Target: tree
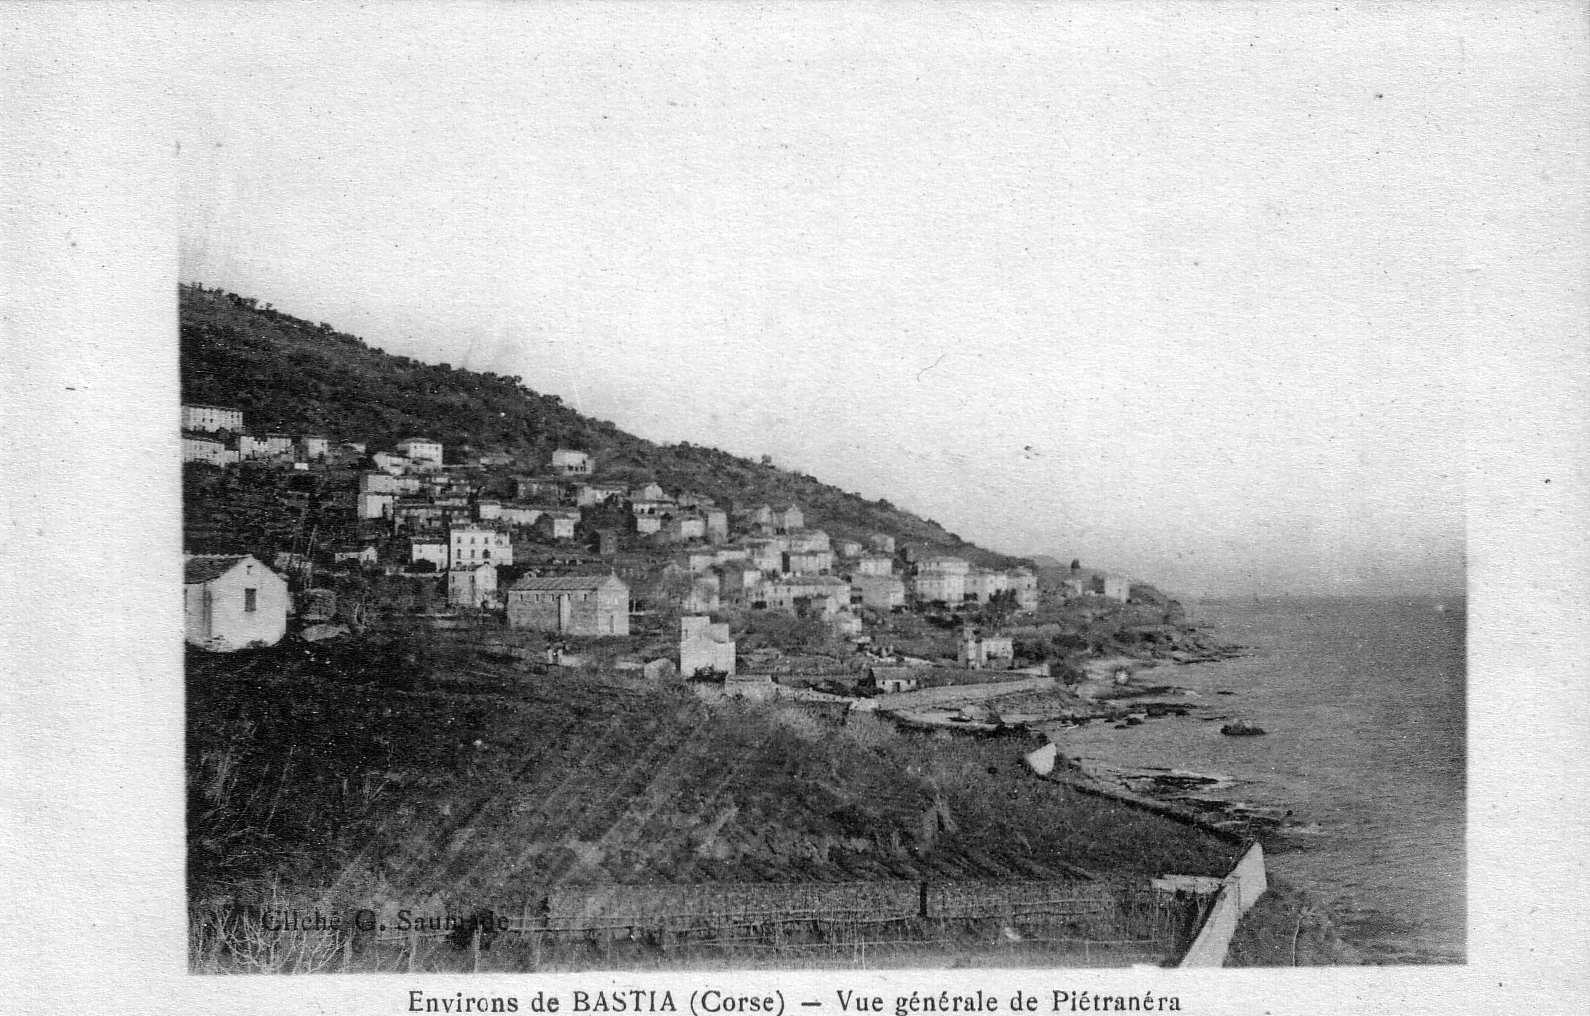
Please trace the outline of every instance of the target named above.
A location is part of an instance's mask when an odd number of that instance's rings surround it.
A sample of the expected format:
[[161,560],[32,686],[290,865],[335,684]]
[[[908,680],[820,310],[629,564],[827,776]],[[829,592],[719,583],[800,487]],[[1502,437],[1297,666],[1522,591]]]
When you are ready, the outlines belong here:
[[1074,558],[1070,565],[1070,571],[1075,572],[1080,570],[1080,559]]

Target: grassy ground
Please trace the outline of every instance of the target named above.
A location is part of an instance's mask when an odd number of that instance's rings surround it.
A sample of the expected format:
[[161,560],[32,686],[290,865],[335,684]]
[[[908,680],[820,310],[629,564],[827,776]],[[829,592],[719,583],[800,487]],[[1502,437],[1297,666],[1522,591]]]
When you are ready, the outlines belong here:
[[1364,962],[1357,952],[1341,938],[1326,907],[1305,892],[1285,885],[1272,883],[1268,891],[1240,921],[1228,950],[1226,966],[1294,966],[1349,965]]
[[763,882],[1023,877],[1058,878],[1224,872],[1231,846],[1169,822],[1034,779],[1021,769],[1018,743],[895,733],[862,719],[852,729],[785,706],[706,706],[686,690],[613,675],[566,673],[540,675],[419,635],[190,657],[188,672],[189,889],[194,903],[262,909],[273,891],[303,905],[341,911],[405,901],[444,901],[454,911],[523,899],[529,886],[550,884]]

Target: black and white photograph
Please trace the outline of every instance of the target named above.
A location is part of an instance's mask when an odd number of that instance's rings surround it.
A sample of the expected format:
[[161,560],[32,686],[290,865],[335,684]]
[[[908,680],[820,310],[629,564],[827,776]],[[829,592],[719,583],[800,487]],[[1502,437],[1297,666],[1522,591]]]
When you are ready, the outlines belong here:
[[[68,611],[137,630],[165,668],[101,639],[93,656],[136,673],[156,780],[143,784],[161,829],[164,971],[196,994],[334,984],[386,1012],[824,1013],[1010,1012],[1039,983],[1026,1011],[1208,1011],[1222,978],[1279,977],[1278,967],[1475,977],[1464,1011],[1503,1011],[1506,986],[1482,955],[1539,910],[1476,900],[1480,869],[1512,865],[1506,802],[1583,830],[1579,796],[1524,767],[1582,752],[1583,684],[1542,705],[1521,642],[1555,646],[1559,570],[1583,565],[1583,537],[1515,550],[1478,511],[1557,519],[1585,482],[1582,421],[1542,428],[1530,403],[1584,392],[1584,251],[1556,245],[1586,219],[1584,130],[1566,114],[1587,96],[1583,10],[1321,3],[1167,4],[205,4],[128,14],[128,48],[172,31],[128,73],[161,109],[143,166],[168,186],[151,305],[168,307],[138,367],[154,386],[131,400],[88,336],[18,383],[26,398],[74,401],[73,357],[147,439],[106,443],[83,501],[18,503],[12,521],[40,537],[73,516],[81,571],[108,527],[137,554],[74,587]],[[63,69],[46,32],[7,59],[19,110]],[[85,21],[17,6],[75,40],[121,21],[112,9],[70,5]],[[1521,384],[1506,358],[1556,349],[1563,375]],[[125,583],[165,612],[147,623],[117,596]],[[1269,1011],[1327,1011],[1278,986]],[[1541,598],[1541,616],[1496,619],[1519,595]],[[1333,1011],[1374,1011],[1390,997],[1351,996]],[[132,770],[100,789],[138,799]],[[48,757],[71,759],[81,726]],[[18,408],[7,443],[34,427]]]

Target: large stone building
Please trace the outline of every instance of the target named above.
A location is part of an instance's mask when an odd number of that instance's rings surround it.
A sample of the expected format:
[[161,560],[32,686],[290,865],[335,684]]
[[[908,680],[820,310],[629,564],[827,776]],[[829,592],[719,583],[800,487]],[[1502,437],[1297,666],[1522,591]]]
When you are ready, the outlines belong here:
[[763,584],[761,595],[768,608],[807,616],[822,617],[831,616],[849,604],[850,588],[848,584],[834,577],[825,575],[789,575]]
[[507,615],[510,626],[552,633],[589,636],[627,636],[629,632],[629,586],[615,575],[525,577],[514,583],[507,594]]
[[906,594],[904,582],[897,576],[889,575],[856,574],[851,576],[852,602],[858,599],[865,606],[884,611],[904,606],[906,602]]
[[241,431],[243,427],[243,414],[241,410],[209,405],[196,404],[181,406],[181,429],[206,432],[226,430],[231,431]]
[[449,569],[457,569],[487,563],[494,565],[511,565],[513,561],[513,551],[509,535],[501,530],[477,526],[459,526],[449,530]]
[[917,597],[922,602],[942,602],[949,605],[961,604],[965,598],[968,563],[961,559],[949,556],[936,556],[925,559],[919,564],[913,587]]
[[397,452],[415,463],[428,463],[440,466],[443,462],[443,445],[439,442],[423,437],[410,437],[396,443]]
[[184,597],[185,637],[188,642],[211,651],[233,651],[256,644],[273,646],[285,635],[289,596],[287,582],[251,555],[202,555],[187,558],[184,563]]
[[1034,611],[1038,609],[1040,601],[1037,578],[1034,572],[1029,569],[1019,567],[1008,571],[1007,576],[1008,588],[1014,592],[1018,609],[1024,611]]
[[238,462],[238,452],[227,449],[220,440],[199,434],[183,434],[181,438],[182,462],[199,461],[222,467]]

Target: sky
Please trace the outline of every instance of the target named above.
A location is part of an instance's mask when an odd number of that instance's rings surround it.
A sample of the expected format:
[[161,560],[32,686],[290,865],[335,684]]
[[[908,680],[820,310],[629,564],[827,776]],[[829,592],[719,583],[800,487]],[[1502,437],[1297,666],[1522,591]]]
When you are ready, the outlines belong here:
[[761,456],[865,496],[887,498],[989,548],[1109,567],[1183,595],[1457,594],[1465,583],[1465,422],[1476,348],[1549,336],[1561,323],[1508,291],[1545,252],[1534,238],[1555,212],[1584,204],[1531,127],[1530,108],[1561,101],[1571,75],[1529,48],[1529,34],[1485,6],[1307,5],[1112,5],[753,5],[192,7],[170,83],[183,112],[175,147],[182,207],[181,274],[341,328],[393,353],[508,374],[639,435]]

